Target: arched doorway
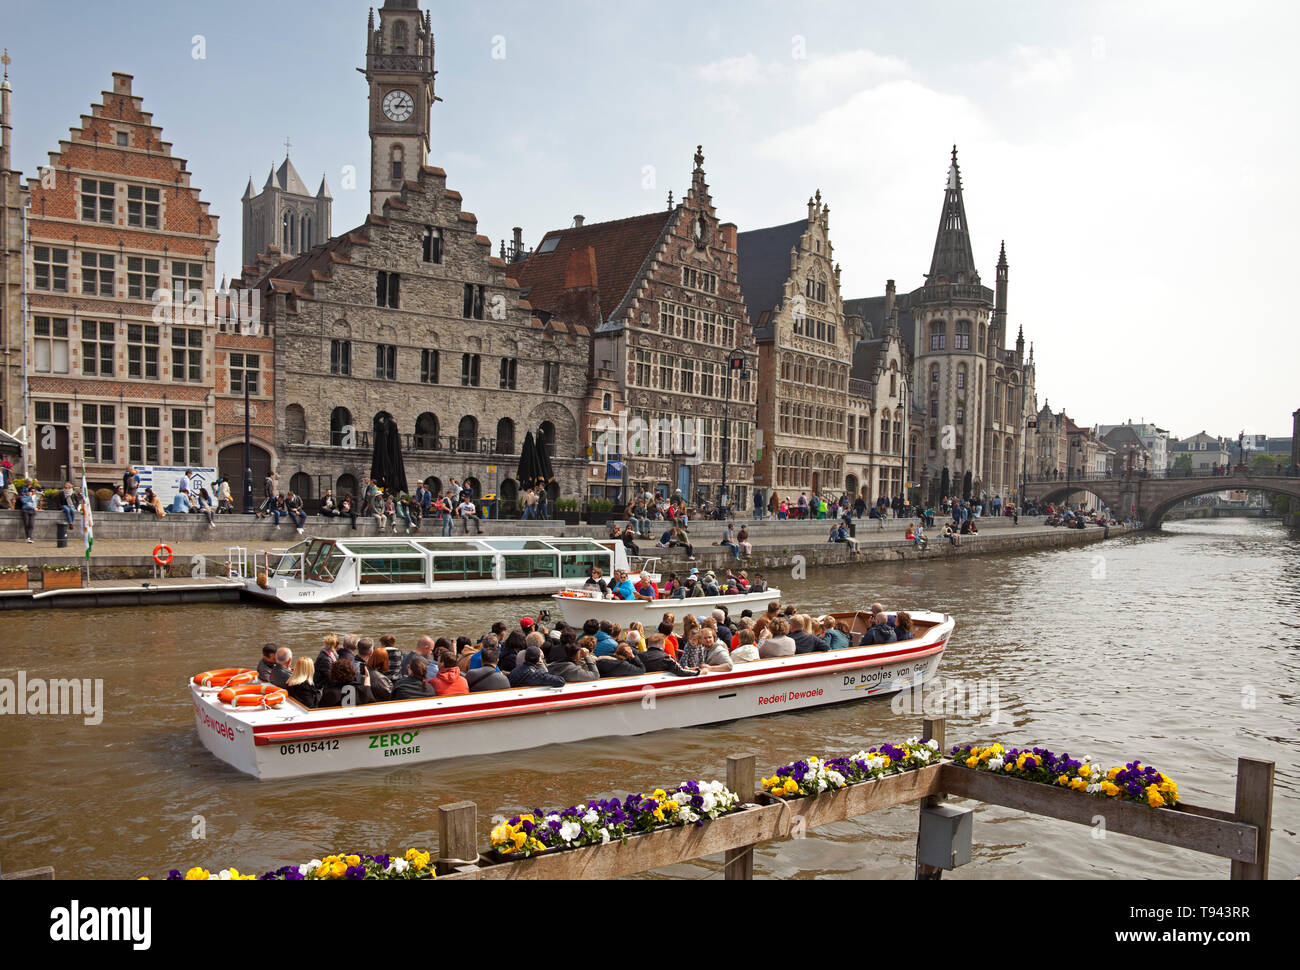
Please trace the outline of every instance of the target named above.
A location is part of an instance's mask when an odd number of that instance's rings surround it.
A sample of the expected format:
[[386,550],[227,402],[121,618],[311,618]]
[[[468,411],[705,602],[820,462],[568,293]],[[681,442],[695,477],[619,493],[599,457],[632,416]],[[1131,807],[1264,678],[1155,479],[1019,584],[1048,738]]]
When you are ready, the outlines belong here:
[[331,413],[330,425],[331,431],[331,438],[330,442],[333,447],[356,447],[355,432],[352,415],[348,409],[341,407],[335,407]]
[[503,511],[516,511],[518,494],[517,487],[517,483],[512,479],[505,479],[500,484],[498,490],[498,497]]
[[422,414],[417,418],[414,435],[414,450],[432,451],[437,449],[437,440],[439,432],[439,428],[437,416],[427,412]]
[[435,476],[431,476],[424,481],[425,487],[437,498],[441,498],[444,490],[442,480]]
[[291,404],[286,409],[285,415],[287,440],[289,444],[304,444],[308,442],[307,422],[304,408],[297,404]]
[[858,498],[858,478],[854,475],[849,474],[846,478],[845,487],[846,494],[852,499]]
[[354,508],[357,497],[357,483],[355,477],[350,474],[344,474],[338,478],[335,490],[335,496],[336,504],[341,505],[343,499],[349,495],[353,496],[354,502]]
[[[218,454],[218,468],[222,478],[229,482],[236,512],[245,512],[245,480],[244,445],[240,443],[226,446]],[[263,484],[271,466],[270,453],[254,444],[251,448],[251,461],[253,492],[254,508],[263,500]]]
[[513,421],[507,418],[503,418],[498,422],[496,434],[496,443],[495,454],[512,455],[516,453],[515,440],[515,426]]
[[479,480],[472,477],[464,479],[463,488],[468,491],[476,504],[482,499],[483,494]]
[[551,421],[542,421],[539,430],[538,442],[539,446],[544,447],[547,455],[552,458],[555,458],[556,444],[556,427]]
[[458,427],[456,450],[460,452],[473,452],[477,451],[478,423],[475,417],[467,415],[460,420]]

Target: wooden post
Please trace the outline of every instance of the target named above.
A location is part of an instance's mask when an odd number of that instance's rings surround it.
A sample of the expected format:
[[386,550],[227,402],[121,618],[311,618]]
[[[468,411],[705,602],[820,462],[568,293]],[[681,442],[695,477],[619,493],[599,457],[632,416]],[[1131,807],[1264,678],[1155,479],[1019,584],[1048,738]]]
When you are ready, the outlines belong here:
[[1230,875],[1232,880],[1266,880],[1268,876],[1275,766],[1273,762],[1247,758],[1239,758],[1234,813],[1236,821],[1256,826],[1258,835],[1255,864],[1232,861]]
[[[919,861],[920,853],[920,834],[919,811],[924,808],[937,806],[945,800],[945,795],[932,795],[922,800],[918,807],[918,830],[915,869],[915,881],[937,881],[941,879],[943,869],[923,864]],[[923,722],[922,740],[937,740],[940,757],[945,754],[946,742],[946,718],[926,718]]]
[[9,874],[0,875],[0,879],[7,881],[43,881],[54,880],[55,876],[55,870],[51,867],[42,867],[36,869],[17,872]]
[[456,871],[458,867],[476,864],[479,856],[477,845],[477,808],[474,802],[462,802],[438,807],[439,854],[436,864],[437,875],[445,875]]
[[[756,793],[756,760],[754,755],[728,756],[726,770],[726,787],[739,796],[741,805],[751,802]],[[729,850],[724,853],[724,879],[729,880],[753,880],[753,859],[754,845],[749,845],[741,848]]]

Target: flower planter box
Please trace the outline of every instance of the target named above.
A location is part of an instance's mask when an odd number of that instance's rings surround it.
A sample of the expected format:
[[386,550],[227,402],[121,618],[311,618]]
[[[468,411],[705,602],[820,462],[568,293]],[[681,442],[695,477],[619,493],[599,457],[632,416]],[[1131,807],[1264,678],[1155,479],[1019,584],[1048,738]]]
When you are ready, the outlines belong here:
[[28,587],[28,579],[27,572],[25,571],[0,573],[0,591],[5,591],[26,590]]
[[43,570],[43,588],[47,590],[72,589],[79,589],[83,587],[82,574],[80,570],[68,572],[58,572]]
[[580,513],[575,510],[556,513],[552,516],[554,520],[563,521],[566,525],[575,526],[579,524],[580,518]]
[[616,517],[613,512],[587,512],[586,519],[588,525],[595,526],[601,526],[606,525]]
[[839,790],[826,792],[813,796],[774,796],[769,793],[760,793],[759,804],[768,805],[784,802],[790,804],[795,815],[803,817],[808,828],[854,817],[900,804],[908,803],[941,792],[940,771],[943,763],[939,762],[926,767],[851,785]]

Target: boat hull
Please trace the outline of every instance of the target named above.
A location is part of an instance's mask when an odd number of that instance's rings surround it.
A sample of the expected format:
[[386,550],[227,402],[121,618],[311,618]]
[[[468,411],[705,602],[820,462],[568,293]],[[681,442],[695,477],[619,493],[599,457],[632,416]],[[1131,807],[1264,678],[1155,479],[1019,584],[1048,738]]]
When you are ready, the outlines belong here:
[[730,672],[683,679],[661,674],[569,685],[565,688],[512,690],[425,701],[397,702],[311,712],[289,703],[279,711],[234,711],[191,685],[197,731],[209,751],[241,772],[262,779],[290,778],[364,768],[394,767],[615,736],[629,736],[868,699],[919,686],[935,677],[954,624],[950,618],[932,614],[935,626],[917,641],[739,664]]

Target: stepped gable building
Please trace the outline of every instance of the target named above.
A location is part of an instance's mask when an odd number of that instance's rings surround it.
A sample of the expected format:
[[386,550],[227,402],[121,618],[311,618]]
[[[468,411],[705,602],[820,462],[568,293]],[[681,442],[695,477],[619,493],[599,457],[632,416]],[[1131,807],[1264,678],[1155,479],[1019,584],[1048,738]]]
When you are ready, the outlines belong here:
[[24,324],[22,310],[24,263],[23,213],[27,200],[27,190],[20,173],[12,165],[12,88],[8,74],[10,60],[7,49],[0,59],[3,64],[3,79],[0,83],[0,430],[13,432],[26,423],[23,404],[23,360]]
[[[1012,350],[1007,349],[1007,301],[1009,271],[1004,244],[997,265],[996,291],[983,286],[975,262],[964,205],[963,186],[954,145],[932,262],[925,285],[896,299],[900,329],[914,359],[911,392],[914,407],[925,416],[918,452],[930,484],[929,497],[935,498],[944,467],[948,469],[955,494],[964,495],[968,486],[973,498],[1015,497],[1024,460],[1023,445],[1035,404],[1033,351],[1026,357],[1022,330]],[[860,315],[873,326],[882,321],[885,298],[847,301],[846,312]]]
[[285,160],[277,170],[273,165],[262,191],[255,194],[251,176],[241,201],[243,214],[243,235],[242,264],[255,265],[260,255],[275,247],[286,257],[293,257],[308,251],[331,236],[332,197],[324,176],[316,193],[312,194],[297,172],[286,151]]
[[757,354],[739,279],[736,227],[719,222],[705,178],[703,148],[697,150],[691,188],[684,200],[662,212],[589,226],[580,216],[570,228],[548,232],[532,255],[506,268],[532,307],[546,319],[586,324],[593,328],[592,381],[587,405],[585,433],[591,461],[587,471],[587,496],[625,499],[628,486],[682,495],[694,502],[720,503],[726,490],[731,507],[742,512],[752,502]]
[[197,291],[200,298],[214,287],[214,254],[219,238],[217,217],[210,214],[182,159],[177,157],[132,89],[132,76],[115,72],[111,89],[50,156],[49,166],[30,182],[27,353],[33,442],[55,447],[33,447],[34,472],[47,485],[85,473],[91,482],[106,485],[119,481],[127,465],[214,466],[214,333],[202,311],[193,320],[184,314],[158,316],[163,291],[179,302]]
[[800,492],[826,494],[833,498],[857,482],[846,482],[845,466],[850,374],[854,354],[853,335],[846,330],[840,290],[840,268],[834,263],[829,231],[829,209],[818,192],[808,202],[808,218],[784,225],[742,233],[738,237],[740,282],[758,350],[759,366],[757,425],[763,444],[754,464],[754,485],[767,505],[784,498],[797,499]]
[[[463,210],[461,194],[448,188],[444,170],[423,164],[432,99],[418,99],[408,81],[432,82],[432,37],[415,3],[390,2],[381,9],[378,29],[370,17],[368,67],[372,106],[398,103],[393,91],[407,91],[422,111],[390,110],[392,126],[405,125],[402,179],[392,180],[395,169],[372,170],[372,188],[383,204],[363,225],[287,260],[273,252],[245,271],[243,285],[258,288],[274,350],[275,443],[279,480],[315,504],[326,488],[356,495],[371,468],[373,427],[381,413],[393,417],[401,434],[408,488],[422,481],[439,492],[456,477],[479,499],[493,494],[509,504],[517,494],[516,476],[524,436],[531,430],[549,449],[558,481],[552,494],[578,494],[585,469],[577,431],[587,396],[590,332],[581,325],[535,318],[471,214]],[[389,145],[395,133],[375,130],[372,110],[372,140]],[[402,38],[420,46],[420,53],[402,52]]]

